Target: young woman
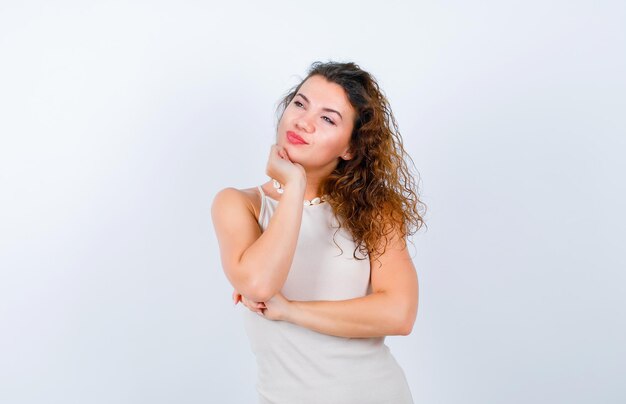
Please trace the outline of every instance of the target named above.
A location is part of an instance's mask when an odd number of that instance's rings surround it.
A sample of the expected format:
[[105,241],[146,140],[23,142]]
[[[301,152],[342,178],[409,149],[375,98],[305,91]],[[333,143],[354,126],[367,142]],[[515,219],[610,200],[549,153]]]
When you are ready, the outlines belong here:
[[226,276],[234,288],[233,299],[246,305],[245,325],[258,366],[257,389],[261,403],[293,404],[312,403],[318,404],[413,403],[404,373],[384,342],[385,335],[407,335],[411,333],[418,307],[418,280],[405,240],[421,227],[423,206],[418,197],[415,181],[408,169],[401,138],[387,100],[373,77],[353,63],[314,62],[304,80],[289,92],[279,104],[280,115],[275,142],[271,147],[265,173],[271,178],[264,184],[246,189],[225,188],[216,194],[212,206],[212,218],[219,243],[222,263]]

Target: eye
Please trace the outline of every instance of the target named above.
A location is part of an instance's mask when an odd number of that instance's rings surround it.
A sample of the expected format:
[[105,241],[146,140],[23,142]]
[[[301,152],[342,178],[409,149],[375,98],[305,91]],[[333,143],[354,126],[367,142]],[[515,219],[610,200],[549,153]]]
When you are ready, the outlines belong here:
[[[334,121],[326,116],[321,117],[327,122],[332,125],[335,125]],[[303,107],[303,105],[300,101],[294,100],[293,103],[295,105],[298,107]]]

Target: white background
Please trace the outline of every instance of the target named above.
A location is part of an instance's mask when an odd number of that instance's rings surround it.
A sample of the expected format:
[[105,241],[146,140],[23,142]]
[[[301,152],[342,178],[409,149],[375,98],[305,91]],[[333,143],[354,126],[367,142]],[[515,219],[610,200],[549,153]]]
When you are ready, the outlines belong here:
[[626,7],[622,1],[523,1],[462,2],[330,1],[301,2],[119,1],[83,2],[1,1],[0,15],[0,403],[253,403],[256,366],[242,325],[241,306],[232,306],[231,289],[222,271],[210,216],[212,197],[223,187],[247,188],[265,182],[265,162],[274,136],[276,103],[315,60],[354,61],[376,77],[389,99],[408,151],[420,173],[429,229],[415,236],[412,250],[420,281],[420,307],[412,335],[386,339],[407,377],[416,403],[625,403],[626,346],[624,230],[626,118]]

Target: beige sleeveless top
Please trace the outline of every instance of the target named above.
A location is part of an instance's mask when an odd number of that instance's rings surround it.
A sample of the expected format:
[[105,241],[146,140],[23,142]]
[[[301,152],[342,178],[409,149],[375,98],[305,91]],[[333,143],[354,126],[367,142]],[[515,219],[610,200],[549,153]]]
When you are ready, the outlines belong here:
[[[285,404],[352,404],[383,403],[404,404],[413,402],[405,376],[382,337],[370,338],[349,338],[326,335],[283,321],[272,321],[247,309],[243,311],[244,323],[258,367],[256,387],[260,403]],[[338,223],[330,205],[326,202],[316,205],[304,206],[300,231],[292,266],[281,292],[288,300],[342,300],[365,296],[371,292],[369,259],[357,260],[352,256],[356,245],[348,230],[342,228],[337,231]],[[258,186],[262,199],[258,222],[264,232],[279,202],[265,195],[262,188]],[[357,249],[356,256],[363,257]]]

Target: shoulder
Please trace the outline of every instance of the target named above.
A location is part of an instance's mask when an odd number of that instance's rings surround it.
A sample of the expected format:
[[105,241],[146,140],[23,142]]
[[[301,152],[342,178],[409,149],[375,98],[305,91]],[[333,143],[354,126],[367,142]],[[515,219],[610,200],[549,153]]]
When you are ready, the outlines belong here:
[[222,189],[215,194],[211,207],[211,211],[213,216],[230,212],[236,210],[240,211],[245,209],[255,217],[255,219],[258,219],[261,205],[261,198],[259,193],[257,187],[239,189],[232,187],[228,187]]

